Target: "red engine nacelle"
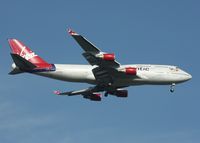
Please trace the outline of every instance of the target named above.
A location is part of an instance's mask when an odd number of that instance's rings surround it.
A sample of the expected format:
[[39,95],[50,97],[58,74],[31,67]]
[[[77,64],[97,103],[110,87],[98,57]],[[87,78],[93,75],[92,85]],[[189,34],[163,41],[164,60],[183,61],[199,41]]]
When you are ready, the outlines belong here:
[[115,56],[114,53],[108,53],[104,54],[100,54],[95,56],[99,58],[100,58],[106,61],[114,61],[115,60]]
[[97,94],[93,93],[92,94],[84,95],[83,97],[87,99],[89,99],[93,101],[101,101],[101,94]]
[[119,89],[115,91],[108,92],[109,94],[114,95],[118,97],[128,97],[128,91],[127,90]]
[[114,61],[115,60],[115,56],[114,53],[110,53],[112,54],[103,54],[103,59],[109,61]]
[[136,75],[137,73],[137,68],[132,67],[129,67],[125,68],[125,73],[129,75]]

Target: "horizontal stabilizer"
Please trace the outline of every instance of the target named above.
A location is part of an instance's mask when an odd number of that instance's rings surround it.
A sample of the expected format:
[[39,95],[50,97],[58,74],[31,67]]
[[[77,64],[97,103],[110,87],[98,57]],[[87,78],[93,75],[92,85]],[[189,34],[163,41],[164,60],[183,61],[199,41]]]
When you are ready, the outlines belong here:
[[10,75],[21,74],[19,73],[24,73],[24,72],[17,68],[14,69],[10,72],[9,73]]
[[23,70],[28,70],[36,68],[36,66],[30,62],[20,56],[21,55],[11,53],[11,56],[13,60],[17,67],[18,67]]

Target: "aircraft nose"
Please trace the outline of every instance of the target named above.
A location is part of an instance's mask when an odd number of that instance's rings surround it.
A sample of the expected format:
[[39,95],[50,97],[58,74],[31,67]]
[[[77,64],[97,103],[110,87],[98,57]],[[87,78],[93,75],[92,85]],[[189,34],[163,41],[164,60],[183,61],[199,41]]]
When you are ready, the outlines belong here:
[[184,80],[186,81],[192,79],[192,75],[186,72],[184,72]]
[[192,79],[192,75],[188,73],[187,72],[187,76],[188,80]]

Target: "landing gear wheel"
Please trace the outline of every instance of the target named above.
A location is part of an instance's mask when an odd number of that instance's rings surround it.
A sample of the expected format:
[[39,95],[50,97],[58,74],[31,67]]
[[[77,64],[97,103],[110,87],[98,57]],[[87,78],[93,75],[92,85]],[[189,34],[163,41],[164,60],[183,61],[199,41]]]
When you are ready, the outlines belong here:
[[173,84],[170,86],[170,92],[173,93],[174,91],[174,89],[175,83],[171,83]]
[[105,92],[104,96],[107,97],[108,97],[108,92]]
[[173,93],[174,91],[174,89],[170,89],[170,92]]

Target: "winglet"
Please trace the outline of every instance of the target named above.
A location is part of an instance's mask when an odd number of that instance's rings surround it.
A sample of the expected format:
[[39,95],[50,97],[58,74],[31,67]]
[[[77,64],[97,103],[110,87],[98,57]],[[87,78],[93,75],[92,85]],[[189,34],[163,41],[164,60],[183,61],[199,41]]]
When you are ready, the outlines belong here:
[[73,36],[74,35],[80,35],[76,33],[76,32],[69,28],[68,31],[69,34]]
[[58,90],[57,90],[53,92],[55,93],[53,94],[59,95],[62,93]]

